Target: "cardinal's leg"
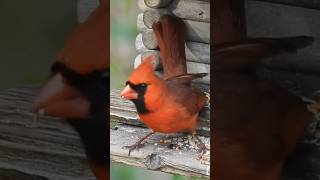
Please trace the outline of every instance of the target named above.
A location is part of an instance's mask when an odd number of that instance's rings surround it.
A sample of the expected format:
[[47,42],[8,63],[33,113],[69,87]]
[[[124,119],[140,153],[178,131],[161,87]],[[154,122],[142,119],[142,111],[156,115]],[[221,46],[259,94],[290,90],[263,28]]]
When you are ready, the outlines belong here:
[[129,149],[129,153],[128,156],[130,156],[131,151],[135,149],[137,149],[137,150],[145,145],[142,143],[142,142],[149,137],[155,133],[153,130],[152,132],[151,132],[144,137],[137,141],[135,144],[127,146],[124,146],[124,148],[128,148]]
[[197,139],[198,143],[199,151],[199,153],[204,154],[206,153],[207,149],[205,145],[198,136],[195,131],[192,133],[193,138]]

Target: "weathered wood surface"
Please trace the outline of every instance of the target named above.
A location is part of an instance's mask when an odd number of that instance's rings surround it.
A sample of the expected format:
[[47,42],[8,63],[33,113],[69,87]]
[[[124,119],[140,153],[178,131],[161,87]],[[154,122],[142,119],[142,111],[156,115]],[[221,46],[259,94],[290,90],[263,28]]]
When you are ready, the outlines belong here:
[[162,8],[167,6],[173,1],[171,0],[143,0],[143,1],[147,7],[154,8]]
[[[273,58],[264,59],[262,62],[262,67],[267,67],[273,69],[278,69],[295,73],[301,73],[313,75],[320,75],[320,54],[314,54],[316,55],[311,54],[305,50],[301,50],[298,54],[285,54],[277,56]],[[187,41],[186,44],[186,49],[185,49],[187,61],[199,63],[205,63],[200,66],[205,66],[210,63],[210,45],[206,44]],[[136,41],[136,50],[143,55],[139,57],[145,58],[148,55],[153,54],[159,57],[158,45],[156,40],[154,36],[148,36],[144,38],[144,34],[142,34],[137,36]],[[139,64],[139,61],[135,61],[135,66]],[[145,42],[149,43],[148,47],[145,46]]]
[[[112,161],[123,163],[152,170],[156,170],[166,172],[188,176],[192,176],[203,177],[209,180],[210,170],[210,157],[209,150],[202,160],[197,160],[197,153],[194,148],[196,145],[194,139],[191,139],[191,136],[183,135],[170,135],[169,137],[163,134],[157,133],[145,141],[145,146],[140,149],[132,151],[130,156],[128,156],[128,149],[122,147],[125,146],[134,144],[138,139],[146,135],[149,131],[147,128],[135,127],[124,125],[117,125],[115,128],[110,130],[110,137],[112,140],[110,143],[110,157]],[[210,142],[209,138],[200,137],[205,144],[210,148]]]
[[253,0],[256,1],[262,1],[266,2],[277,3],[287,5],[302,7],[307,8],[316,9],[320,9],[320,1],[318,0]]
[[137,17],[137,30],[140,32],[142,32],[146,30],[147,29],[149,28],[144,24],[143,19],[143,13],[139,13]]
[[260,77],[271,81],[287,89],[298,96],[304,96],[310,98],[314,98],[315,96],[315,92],[319,90],[320,90],[320,76],[310,75],[298,73],[294,73],[282,70],[276,69],[259,68],[257,73],[261,76]]
[[[315,38],[313,45],[307,48],[299,50],[298,55],[284,55],[270,59],[266,59],[263,63],[264,66],[276,69],[282,69],[282,70],[313,75],[320,75],[320,31],[317,30],[320,28],[320,11],[318,10],[296,7],[279,4],[256,1],[246,1],[246,9],[247,29],[249,37],[283,37],[304,35],[311,36]],[[312,1],[304,1],[308,3]],[[292,2],[298,2],[293,0]]]
[[[192,61],[204,63],[209,64],[210,62],[210,45],[205,43],[201,43],[190,41],[187,39],[185,47],[186,55],[187,59]],[[136,49],[140,52],[147,49],[154,50],[159,49],[157,40],[154,31],[151,29],[147,29],[140,34],[142,35],[138,35],[136,39]]]
[[[196,82],[210,85],[210,65],[208,64],[199,63],[190,61],[187,61],[187,69],[188,73],[207,73],[208,75],[202,78],[194,80],[193,82]],[[148,51],[143,54],[138,54],[136,58],[135,57],[134,66],[135,68],[139,66],[143,61],[144,57],[147,56],[146,54],[151,55],[149,54],[154,54],[156,57],[157,58],[156,67],[157,70],[161,70],[161,66],[159,54],[157,51]]]
[[[114,89],[110,91],[110,113],[111,121],[113,121],[117,123],[121,123],[133,125],[137,126],[146,127],[143,123],[144,122],[140,121],[133,103],[127,100],[120,98],[120,90]],[[198,130],[199,134],[206,136],[210,136],[210,114],[209,105],[207,104],[204,109],[200,114],[199,121],[199,126],[197,130]]]
[[13,177],[21,179],[33,179],[40,180],[44,179],[87,180],[95,179],[91,173],[90,169],[87,163],[81,141],[76,132],[64,121],[60,119],[44,116],[35,121],[31,108],[36,89],[34,88],[18,88],[16,89],[11,89],[0,92],[0,173],[0,177]]
[[170,1],[168,0],[164,1],[146,0],[139,0],[138,4],[140,9],[140,10],[145,11],[154,9],[158,9],[160,11],[165,11],[165,13],[168,13],[168,11],[172,14],[182,19],[191,20],[201,22],[205,22],[210,23],[210,1],[192,0],[174,0]]
[[320,30],[319,32],[320,24],[320,11],[316,10],[303,8],[271,3],[256,1],[246,1],[246,12],[247,32],[249,37],[274,37],[272,38],[280,37],[297,36],[304,35],[316,37],[314,43],[312,46],[302,50],[301,52],[309,53],[311,55],[320,55]]
[[[192,41],[206,43],[210,43],[210,23],[194,21],[192,20],[184,20],[185,25],[187,30],[186,35],[186,39]],[[137,21],[142,20],[144,25],[148,28],[152,28],[153,23],[158,21],[160,17],[164,15],[165,14],[169,14],[169,11],[166,9],[162,9],[160,10],[148,10],[143,13],[143,17],[142,18],[138,18]],[[142,22],[138,22],[137,24],[142,24]],[[141,25],[137,26],[141,28]]]
[[300,54],[284,54],[286,55],[281,55],[273,58],[269,58],[262,61],[262,66],[267,67],[271,69],[277,69],[286,71],[294,73],[299,73],[308,75],[313,75],[320,76],[320,55]]
[[[209,44],[194,42],[190,41],[186,41],[185,47],[186,59],[190,61],[208,64],[210,64],[210,46]],[[136,50],[140,53],[142,53],[149,50],[159,50],[158,43],[154,34],[153,30],[149,29],[151,30],[144,31],[143,33],[137,35],[135,44]]]
[[77,10],[78,22],[80,23],[85,21],[90,14],[99,4],[99,0],[77,0]]

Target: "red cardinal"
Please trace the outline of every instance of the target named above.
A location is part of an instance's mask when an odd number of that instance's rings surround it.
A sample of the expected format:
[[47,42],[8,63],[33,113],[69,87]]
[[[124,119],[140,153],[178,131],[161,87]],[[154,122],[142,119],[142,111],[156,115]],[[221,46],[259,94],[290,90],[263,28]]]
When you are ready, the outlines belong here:
[[185,26],[181,20],[170,16],[163,16],[159,21],[153,25],[153,29],[156,35],[160,49],[161,56],[164,73],[162,79],[155,75],[154,66],[156,60],[154,56],[147,57],[140,66],[135,69],[129,77],[125,88],[121,93],[121,97],[132,101],[135,105],[140,119],[153,131],[132,146],[127,146],[129,149],[129,156],[131,151],[142,146],[142,141],[151,135],[155,132],[167,133],[190,132],[197,138],[200,143],[201,150],[205,151],[205,146],[196,135],[196,130],[199,111],[203,108],[207,99],[204,94],[190,85],[192,80],[205,76],[207,74],[187,74],[186,64],[185,49],[184,45],[185,41]]
[[109,20],[108,16],[109,8],[109,2],[103,0],[98,8],[88,17],[87,21],[79,25],[70,35],[66,41],[64,47],[60,53],[57,61],[52,65],[51,76],[47,83],[43,86],[35,100],[33,107],[34,112],[64,118],[77,130],[83,141],[85,147],[88,160],[95,175],[99,180],[104,180],[108,178],[109,163],[107,160],[109,153],[107,134],[107,126],[109,115],[109,69]]
[[304,102],[299,98],[291,94],[285,90],[267,81],[261,80],[256,76],[256,68],[263,57],[273,56],[280,53],[294,52],[299,48],[305,47],[313,42],[313,39],[309,37],[290,37],[292,38],[272,39],[250,39],[239,42],[227,43],[214,47],[214,75],[213,82],[214,93],[213,100],[214,104],[213,119],[214,126],[213,130],[214,138],[214,165],[213,179],[218,180],[278,180],[285,160],[295,147],[304,134],[305,127],[312,116]]

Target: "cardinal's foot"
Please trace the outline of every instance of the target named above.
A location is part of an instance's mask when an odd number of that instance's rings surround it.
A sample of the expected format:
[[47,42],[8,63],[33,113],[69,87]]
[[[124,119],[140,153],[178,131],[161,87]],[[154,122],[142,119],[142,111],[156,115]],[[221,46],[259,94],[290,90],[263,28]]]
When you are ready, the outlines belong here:
[[145,145],[139,142],[136,143],[132,145],[122,147],[125,148],[129,149],[128,157],[129,156],[130,156],[131,151],[135,150],[136,149],[137,150],[144,146]]
[[198,141],[197,147],[198,145],[199,150],[198,151],[199,154],[204,155],[207,151],[208,150],[206,146],[205,145],[197,135],[195,132],[193,134],[192,132],[192,136]]

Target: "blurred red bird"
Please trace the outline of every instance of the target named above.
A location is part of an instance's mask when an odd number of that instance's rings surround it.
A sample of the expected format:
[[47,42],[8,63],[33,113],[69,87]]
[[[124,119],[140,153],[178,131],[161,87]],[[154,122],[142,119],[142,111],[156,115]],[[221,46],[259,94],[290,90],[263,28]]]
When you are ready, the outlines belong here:
[[291,53],[296,52],[298,48],[302,48],[309,45],[313,42],[313,38],[304,36],[275,39],[261,38],[253,39],[249,39],[238,42],[225,43],[214,47],[214,71],[213,84],[214,92],[213,96],[214,108],[213,114],[214,154],[213,166],[215,167],[212,175],[214,180],[278,180],[285,160],[292,151],[303,136],[308,121],[312,119],[312,115],[304,102],[298,97],[268,81],[259,79],[256,73],[256,69],[261,59],[283,53]]
[[126,86],[121,93],[121,97],[132,101],[135,105],[140,119],[153,131],[145,137],[141,139],[132,146],[127,146],[129,149],[129,155],[132,150],[139,148],[143,145],[143,140],[156,132],[167,133],[190,132],[199,140],[200,149],[204,152],[206,148],[196,134],[196,130],[199,111],[203,108],[207,99],[206,95],[190,85],[192,80],[205,76],[205,73],[193,74],[187,74],[185,51],[185,24],[179,19],[167,15],[162,17],[159,21],[153,25],[153,29],[156,35],[160,49],[163,71],[163,79],[159,77],[155,74],[155,56],[148,56],[131,74],[126,82]]
[[107,133],[107,124],[109,121],[109,79],[110,81],[109,72],[109,2],[106,0],[101,0],[99,6],[88,18],[85,22],[76,27],[66,40],[64,47],[60,53],[57,61],[52,66],[50,78],[40,91],[34,102],[33,112],[64,118],[75,128],[81,137],[85,147],[88,160],[95,175],[99,180],[104,180],[108,178],[109,164],[107,160],[109,153]]

